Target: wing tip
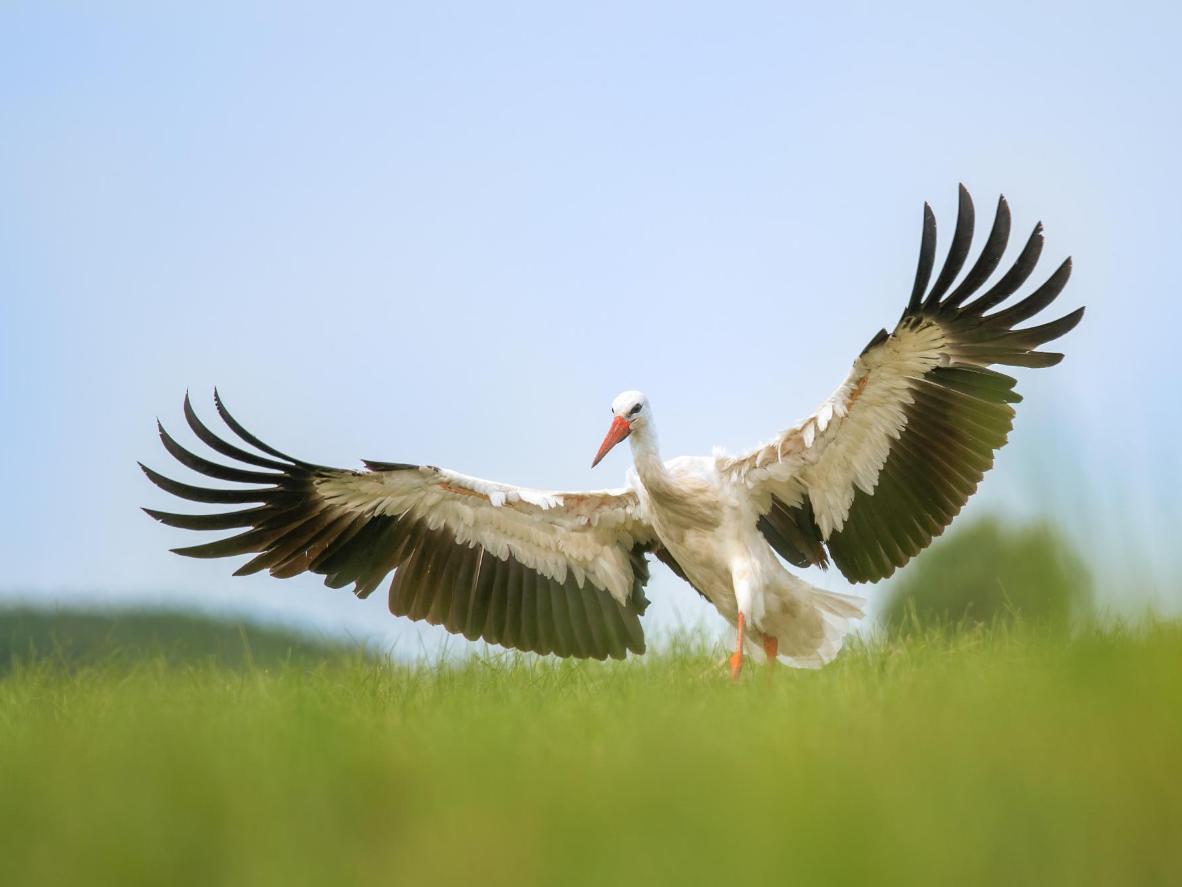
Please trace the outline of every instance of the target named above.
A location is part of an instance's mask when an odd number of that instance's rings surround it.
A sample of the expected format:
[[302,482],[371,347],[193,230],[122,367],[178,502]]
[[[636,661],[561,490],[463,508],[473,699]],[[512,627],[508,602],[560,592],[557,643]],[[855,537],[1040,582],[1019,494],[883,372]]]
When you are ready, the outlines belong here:
[[1063,316],[1059,321],[1064,325],[1059,335],[1064,335],[1074,329],[1082,320],[1086,312],[1086,306],[1081,306]]

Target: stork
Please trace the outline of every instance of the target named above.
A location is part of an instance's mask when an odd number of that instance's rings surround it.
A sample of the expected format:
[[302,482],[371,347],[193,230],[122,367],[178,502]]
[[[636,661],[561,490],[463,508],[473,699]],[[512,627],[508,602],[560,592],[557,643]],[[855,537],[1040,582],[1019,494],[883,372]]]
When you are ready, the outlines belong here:
[[209,459],[183,447],[157,423],[163,445],[181,464],[209,478],[247,486],[211,487],[178,482],[141,465],[148,478],[168,493],[193,502],[250,507],[198,515],[144,509],[165,525],[190,530],[242,530],[231,537],[173,550],[198,559],[253,554],[234,575],[267,571],[280,579],[310,571],[364,599],[390,574],[389,611],[504,647],[564,657],[619,658],[646,649],[641,624],[651,553],[704,596],[737,631],[730,676],[738,678],[746,649],[763,649],[768,661],[815,668],[832,660],[865,601],[815,587],[785,568],[835,565],[850,583],[873,583],[895,573],[945,529],[975,490],[1013,426],[1016,380],[990,366],[1048,367],[1064,355],[1036,349],[1070,331],[1083,316],[1083,307],[1043,325],[1014,328],[1049,306],[1068,282],[1070,258],[1027,296],[1002,308],[1036,269],[1044,238],[1038,224],[1011,266],[986,289],[1006,250],[1012,217],[1003,196],[981,253],[962,277],[974,230],[974,206],[963,185],[950,250],[933,285],[937,223],[925,203],[919,261],[909,300],[896,327],[873,335],[842,384],[812,415],[744,454],[661,458],[652,404],[639,390],[621,393],[612,403],[613,419],[593,464],[627,438],[635,464],[623,488],[580,492],[543,491],[489,481],[429,465],[368,461],[358,471],[326,467],[286,455],[245,430],[214,391],[216,409],[237,443],[209,428],[185,396],[184,417],[197,439],[234,464]]

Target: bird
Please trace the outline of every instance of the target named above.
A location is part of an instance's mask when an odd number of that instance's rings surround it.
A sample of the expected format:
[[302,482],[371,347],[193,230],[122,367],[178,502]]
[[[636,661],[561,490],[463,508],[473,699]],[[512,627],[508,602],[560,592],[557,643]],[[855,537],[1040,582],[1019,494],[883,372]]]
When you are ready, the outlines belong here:
[[973,494],[1013,427],[1016,380],[993,366],[1040,368],[1058,364],[1064,354],[1037,349],[1074,329],[1084,314],[1083,306],[1050,322],[1018,328],[1055,301],[1072,274],[1069,257],[1025,297],[1009,301],[1033,274],[1045,239],[1040,222],[1007,270],[995,276],[1009,242],[1012,213],[1002,195],[984,245],[962,278],[974,235],[974,204],[962,184],[951,242],[934,284],[937,220],[925,202],[918,263],[909,298],[893,330],[880,329],[856,358],[845,380],[811,415],[744,453],[662,459],[651,402],[641,391],[623,391],[611,403],[612,420],[591,467],[623,441],[630,441],[633,464],[622,487],[592,491],[546,491],[486,480],[430,465],[363,460],[356,470],[303,462],[263,442],[233,417],[215,388],[214,405],[226,429],[216,433],[184,396],[184,418],[193,433],[221,462],[188,450],[156,422],[164,449],[188,470],[232,486],[181,483],[140,464],[148,479],[169,494],[192,502],[245,507],[198,514],[143,510],[168,527],[199,531],[239,531],[225,538],[172,550],[196,559],[251,555],[234,575],[264,571],[282,579],[310,571],[364,599],[392,574],[387,599],[392,614],[441,626],[451,633],[512,649],[562,657],[621,659],[646,651],[642,625],[651,555],[707,600],[736,631],[729,676],[739,679],[746,656],[763,652],[767,662],[814,669],[832,661],[864,612],[865,598],[818,588],[788,569],[835,566],[849,583],[873,583],[893,575],[941,534]]

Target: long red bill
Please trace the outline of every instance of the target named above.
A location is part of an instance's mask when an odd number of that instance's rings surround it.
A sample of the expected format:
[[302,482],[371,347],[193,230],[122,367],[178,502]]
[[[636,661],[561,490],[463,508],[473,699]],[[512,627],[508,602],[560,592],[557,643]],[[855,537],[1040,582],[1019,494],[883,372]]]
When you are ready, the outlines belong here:
[[592,469],[600,462],[611,449],[630,435],[632,429],[627,419],[616,415],[613,420],[611,425],[592,463]]

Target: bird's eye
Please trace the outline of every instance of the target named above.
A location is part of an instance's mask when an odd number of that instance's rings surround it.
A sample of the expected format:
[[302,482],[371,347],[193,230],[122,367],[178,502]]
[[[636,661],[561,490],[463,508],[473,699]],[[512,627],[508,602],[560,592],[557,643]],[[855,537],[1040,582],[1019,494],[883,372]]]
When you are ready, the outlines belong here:
[[629,416],[633,416],[639,413],[642,407],[642,404],[636,404],[629,412]]

